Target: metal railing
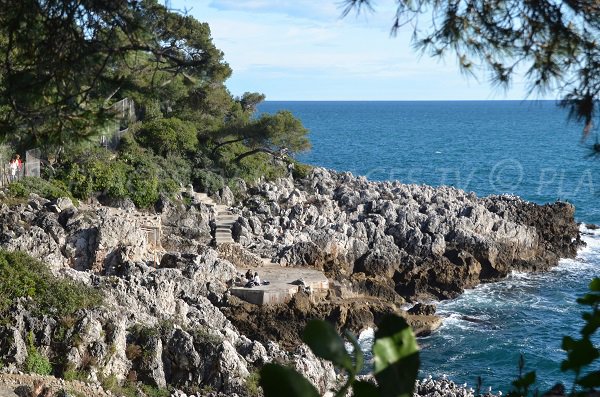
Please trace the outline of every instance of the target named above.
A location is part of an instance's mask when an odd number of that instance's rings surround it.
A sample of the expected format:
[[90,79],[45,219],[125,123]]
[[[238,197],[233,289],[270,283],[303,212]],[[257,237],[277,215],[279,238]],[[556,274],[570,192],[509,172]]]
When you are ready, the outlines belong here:
[[26,152],[25,161],[20,164],[20,166],[12,167],[10,161],[8,162],[0,160],[0,186],[6,186],[11,182],[16,181],[28,176],[35,177],[41,177],[41,152],[38,148],[29,150]]
[[122,137],[127,131],[130,124],[131,123],[136,121],[135,108],[134,101],[127,98],[124,98],[111,106],[111,112],[113,112],[115,116],[115,120],[111,123],[104,127],[99,139],[100,145],[108,149],[115,150],[118,146]]

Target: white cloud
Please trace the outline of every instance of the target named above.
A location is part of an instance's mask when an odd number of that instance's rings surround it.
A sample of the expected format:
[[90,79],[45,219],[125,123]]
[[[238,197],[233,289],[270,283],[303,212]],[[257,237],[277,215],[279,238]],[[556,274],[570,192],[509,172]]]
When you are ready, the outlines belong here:
[[[459,72],[453,57],[441,61],[419,56],[412,49],[410,43],[410,31],[406,30],[393,39],[388,36],[396,0],[382,0],[375,2],[376,12],[340,19],[339,0],[172,0],[176,7],[191,9],[192,15],[210,24],[215,45],[224,51],[226,60],[235,73],[227,85],[236,96],[248,90],[264,91],[270,99],[427,99],[448,99],[453,96],[459,99],[488,99],[493,91],[486,83],[486,75],[480,81],[466,79]],[[516,97],[522,97],[520,86]]]

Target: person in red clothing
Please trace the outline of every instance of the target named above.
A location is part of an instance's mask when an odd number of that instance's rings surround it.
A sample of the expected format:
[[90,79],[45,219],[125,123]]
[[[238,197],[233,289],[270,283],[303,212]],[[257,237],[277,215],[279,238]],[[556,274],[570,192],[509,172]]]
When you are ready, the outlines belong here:
[[16,154],[15,159],[17,164],[17,168],[19,172],[20,175],[22,168],[22,166],[23,164],[19,154]]

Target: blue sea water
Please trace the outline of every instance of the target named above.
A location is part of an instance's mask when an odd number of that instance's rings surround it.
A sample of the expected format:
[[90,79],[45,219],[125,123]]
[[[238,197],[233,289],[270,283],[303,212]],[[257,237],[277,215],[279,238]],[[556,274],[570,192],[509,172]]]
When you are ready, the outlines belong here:
[[[582,130],[581,124],[567,122],[567,112],[552,101],[444,101],[438,102],[264,102],[258,111],[272,113],[284,109],[292,111],[310,131],[312,150],[299,156],[300,161],[365,176],[373,180],[399,180],[406,183],[454,186],[480,195],[510,193],[538,203],[565,200],[575,204],[577,220],[584,223],[600,223],[600,157],[595,157],[590,147],[596,142],[595,130],[585,143],[580,142]],[[577,259],[563,260],[557,268],[545,274],[514,274],[504,281],[480,286],[455,299],[438,303],[438,313],[445,317],[444,326],[436,333],[421,340],[422,374],[447,375],[457,382],[475,386],[477,377],[481,375],[484,388],[507,391],[516,374],[519,355],[524,353],[526,368],[537,368],[538,388],[543,392],[559,380],[568,383],[572,376],[559,373],[559,366],[565,355],[560,346],[562,334],[576,336],[581,324],[581,309],[574,300],[585,292],[590,278],[600,275],[600,234],[585,229],[587,246],[580,251]]]

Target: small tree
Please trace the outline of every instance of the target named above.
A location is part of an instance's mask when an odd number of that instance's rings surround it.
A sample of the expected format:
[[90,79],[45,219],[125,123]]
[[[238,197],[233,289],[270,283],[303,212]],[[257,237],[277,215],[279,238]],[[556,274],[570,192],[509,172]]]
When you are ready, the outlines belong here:
[[244,142],[251,149],[237,156],[234,161],[239,162],[246,157],[259,153],[266,153],[278,157],[284,157],[288,153],[296,153],[310,149],[310,142],[306,136],[308,131],[296,117],[289,111],[280,111],[273,115],[263,115],[255,122],[250,125],[244,138]]
[[142,146],[152,149],[155,154],[166,156],[172,154],[180,154],[187,151],[193,151],[198,144],[197,131],[193,124],[176,118],[169,118],[165,119],[157,119],[143,124],[136,137]]

